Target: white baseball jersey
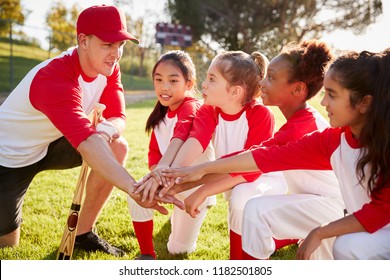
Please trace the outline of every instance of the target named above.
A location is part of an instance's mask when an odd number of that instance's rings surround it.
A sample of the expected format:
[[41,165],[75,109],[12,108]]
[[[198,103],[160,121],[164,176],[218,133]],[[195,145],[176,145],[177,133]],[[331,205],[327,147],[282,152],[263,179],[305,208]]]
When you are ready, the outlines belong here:
[[112,117],[125,118],[125,105],[120,75],[119,64],[116,65],[112,76],[99,75],[94,78],[86,77],[81,68],[77,48],[73,48],[52,59],[47,60],[34,67],[12,92],[0,107],[0,165],[7,167],[22,167],[35,163],[46,155],[49,144],[64,135],[75,148],[84,140],[96,132],[87,116],[93,110],[93,106],[98,102],[105,104],[104,118]]

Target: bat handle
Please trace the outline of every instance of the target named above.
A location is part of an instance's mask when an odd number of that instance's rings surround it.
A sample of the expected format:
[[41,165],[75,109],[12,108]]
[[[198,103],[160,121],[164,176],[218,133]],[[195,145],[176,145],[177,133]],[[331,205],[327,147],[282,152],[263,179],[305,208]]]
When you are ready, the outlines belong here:
[[[66,226],[57,255],[57,260],[70,260],[72,256],[77,230],[79,213],[81,209],[81,204],[84,191],[87,179],[88,173],[89,168],[85,161],[83,160],[76,188],[72,202],[72,205],[68,217]],[[106,107],[104,104],[98,103],[94,107],[93,118],[92,123],[95,128],[97,125]]]
[[104,109],[105,111],[106,106],[104,104],[98,103],[94,105],[94,111],[92,123],[95,128],[96,128],[96,126],[99,122],[99,121],[102,116]]

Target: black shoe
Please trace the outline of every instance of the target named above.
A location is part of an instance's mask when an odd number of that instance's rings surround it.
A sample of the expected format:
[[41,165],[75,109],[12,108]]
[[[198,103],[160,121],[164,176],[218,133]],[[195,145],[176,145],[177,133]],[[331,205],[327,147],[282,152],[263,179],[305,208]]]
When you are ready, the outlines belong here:
[[157,259],[153,256],[148,254],[141,254],[134,259],[135,260],[155,260]]
[[95,251],[102,251],[117,257],[122,257],[126,255],[124,251],[111,245],[105,240],[101,238],[96,234],[94,232],[90,231],[90,232],[77,236],[76,237],[75,244],[75,248],[82,249],[88,252]]

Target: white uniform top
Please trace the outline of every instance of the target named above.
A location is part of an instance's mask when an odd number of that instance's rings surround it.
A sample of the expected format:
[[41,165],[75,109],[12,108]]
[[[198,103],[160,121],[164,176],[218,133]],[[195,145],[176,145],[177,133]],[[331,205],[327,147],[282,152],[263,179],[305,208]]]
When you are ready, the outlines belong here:
[[47,60],[34,67],[11,93],[0,107],[0,165],[14,168],[28,166],[40,160],[46,155],[49,144],[64,135],[75,148],[95,131],[87,116],[93,109],[94,105],[98,102],[104,103],[107,109],[104,113],[105,118],[114,117],[125,118],[125,113],[123,89],[120,79],[119,65],[115,66],[114,73],[108,77],[99,74],[96,78],[89,78],[81,70],[77,49],[73,48],[52,59]]
[[[211,142],[215,151],[215,158],[219,158],[227,154],[249,148],[254,145],[258,145],[271,137],[274,131],[274,117],[271,111],[258,100],[254,100],[249,103],[237,114],[231,115],[224,113],[220,108],[207,105],[203,105],[200,109],[196,117],[189,137],[196,138],[201,144],[204,150]],[[260,176],[258,175],[244,175],[247,181],[252,181]]]

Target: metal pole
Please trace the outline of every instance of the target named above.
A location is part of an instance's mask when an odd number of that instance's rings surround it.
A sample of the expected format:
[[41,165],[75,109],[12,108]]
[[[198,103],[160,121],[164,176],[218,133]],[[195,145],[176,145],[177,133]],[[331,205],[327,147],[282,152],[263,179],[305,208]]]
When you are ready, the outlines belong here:
[[14,86],[14,67],[13,50],[13,46],[12,29],[12,20],[9,20],[10,26],[9,34],[10,42],[10,92],[13,90]]

